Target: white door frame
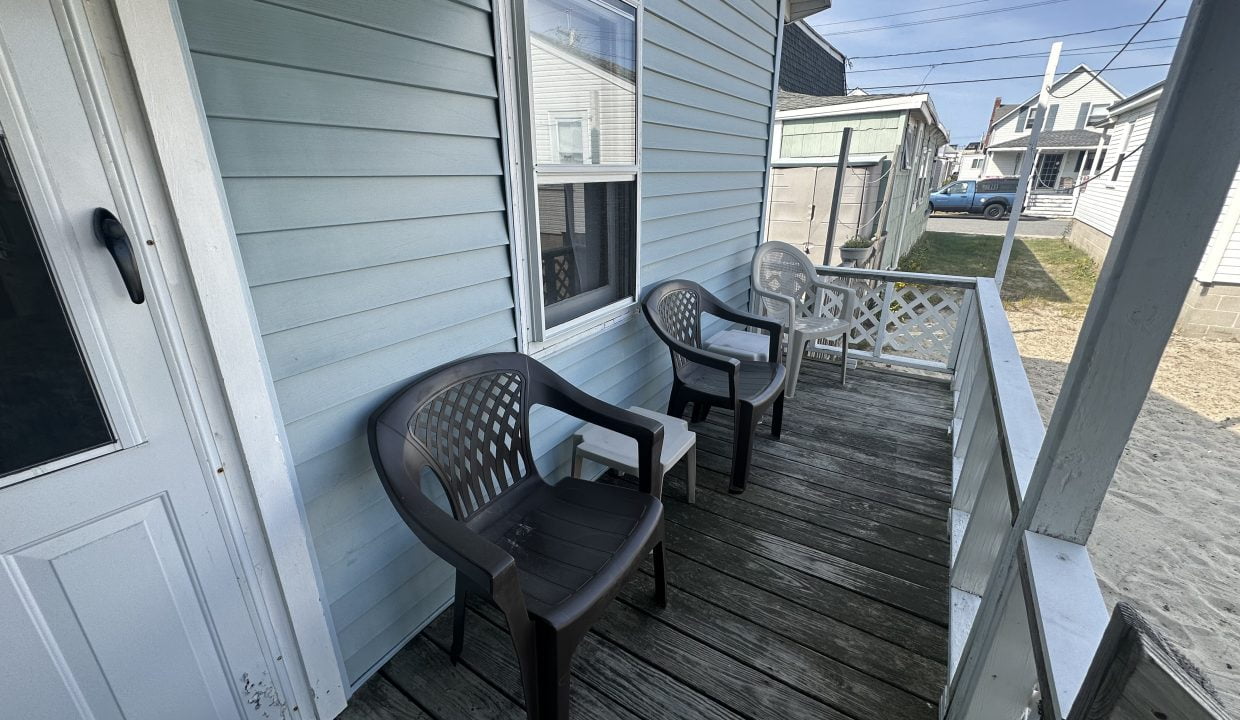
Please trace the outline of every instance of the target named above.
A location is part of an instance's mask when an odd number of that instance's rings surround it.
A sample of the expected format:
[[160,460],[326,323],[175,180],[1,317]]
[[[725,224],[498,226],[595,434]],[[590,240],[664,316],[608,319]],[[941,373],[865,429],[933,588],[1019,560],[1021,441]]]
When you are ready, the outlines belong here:
[[[254,599],[254,609],[275,657],[287,709],[292,716],[332,718],[345,708],[347,685],[292,463],[216,164],[175,0],[112,0],[117,44],[126,48],[128,68],[110,68],[93,46],[88,21],[108,12],[97,7],[87,10],[81,0],[54,0],[56,12],[73,41],[75,71],[101,146],[107,148],[124,202],[118,213],[123,219],[147,217],[150,224],[129,225],[144,252],[146,277],[156,280],[149,295],[195,439],[215,466],[217,509],[238,553]],[[108,72],[131,72],[136,98],[123,91],[111,98]],[[100,32],[112,31],[111,23],[99,22]]]

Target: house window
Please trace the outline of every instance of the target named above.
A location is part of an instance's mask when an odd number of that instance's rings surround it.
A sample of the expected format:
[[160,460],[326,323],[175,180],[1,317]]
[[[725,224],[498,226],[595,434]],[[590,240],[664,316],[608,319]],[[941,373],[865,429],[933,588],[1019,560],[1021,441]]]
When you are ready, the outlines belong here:
[[1088,172],[1089,168],[1093,167],[1095,151],[1092,150],[1088,151],[1078,151],[1074,168],[1074,172],[1078,174],[1084,169]]
[[1117,162],[1115,163],[1111,178],[1111,182],[1117,181],[1121,171],[1122,166],[1127,156],[1123,153],[1121,153],[1118,158]]
[[971,167],[973,169],[977,169],[981,167],[983,162],[983,158],[976,158],[972,160]]
[[1038,110],[1037,106],[1029,109],[1028,115],[1024,129],[1027,130],[1031,130],[1034,126]]
[[580,165],[587,163],[589,158],[587,151],[589,147],[585,138],[586,128],[585,120],[581,117],[556,119],[551,127],[552,134],[552,157],[555,164]]
[[623,0],[527,0],[525,7],[525,45],[529,96],[527,131],[532,151],[532,178],[536,191],[528,194],[536,230],[531,240],[529,273],[542,281],[529,283],[533,340],[543,340],[546,333],[603,309],[636,298],[638,87],[637,9]]
[[1103,148],[1099,153],[1096,162],[1093,167],[1093,173],[1099,173],[1104,166],[1105,161],[1106,157],[1107,149]]
[[1096,103],[1091,106],[1087,123],[1091,124],[1105,120],[1107,116],[1107,111],[1108,105],[1105,103]]

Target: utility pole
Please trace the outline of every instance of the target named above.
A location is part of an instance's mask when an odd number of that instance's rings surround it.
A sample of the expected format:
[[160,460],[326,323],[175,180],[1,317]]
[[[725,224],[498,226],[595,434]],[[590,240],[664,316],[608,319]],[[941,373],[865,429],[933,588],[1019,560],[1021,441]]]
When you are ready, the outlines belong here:
[[995,282],[1001,289],[1004,279],[1022,210],[1027,196],[1039,140],[1049,106],[1050,90],[1055,78],[1062,42],[1055,42],[1051,46],[1037,107],[1037,113],[1029,141],[1018,172],[1019,179],[996,269]]
[[849,152],[853,128],[849,127],[843,127],[842,134],[830,212],[827,224],[823,264],[827,265],[831,264],[839,211],[848,165]]

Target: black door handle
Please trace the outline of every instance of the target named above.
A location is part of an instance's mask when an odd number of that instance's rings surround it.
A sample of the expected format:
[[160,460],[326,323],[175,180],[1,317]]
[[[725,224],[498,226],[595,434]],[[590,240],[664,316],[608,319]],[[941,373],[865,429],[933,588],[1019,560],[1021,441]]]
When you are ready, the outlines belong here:
[[93,216],[93,227],[95,235],[105,246],[113,257],[127,291],[133,303],[140,304],[144,302],[144,292],[141,278],[128,234],[120,221],[107,209],[100,207],[95,209]]

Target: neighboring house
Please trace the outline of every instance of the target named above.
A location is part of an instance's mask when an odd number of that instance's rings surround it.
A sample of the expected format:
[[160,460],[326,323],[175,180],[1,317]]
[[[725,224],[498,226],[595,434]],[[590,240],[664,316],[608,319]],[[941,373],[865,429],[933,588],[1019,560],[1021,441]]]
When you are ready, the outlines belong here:
[[939,188],[949,181],[956,179],[960,171],[961,149],[955,145],[944,145],[939,151],[937,156],[931,184],[932,189]]
[[[1086,65],[1080,65],[1056,79],[1050,90],[1051,96],[1036,155],[1026,213],[1051,216],[1070,216],[1075,202],[1077,183],[1101,165],[1098,149],[1104,137],[1093,125],[1105,119],[1107,107],[1123,98],[1122,94]],[[1036,117],[1038,93],[1021,104],[1003,106],[997,99],[984,147],[986,158],[981,174],[982,178],[1014,176],[1018,173]]]
[[812,95],[829,96],[846,94],[846,57],[824,38],[805,21],[801,20],[786,26],[781,50],[779,88],[789,92]]
[[[29,347],[54,393],[79,407],[72,424],[50,426],[4,412],[4,431],[31,434],[24,459],[0,458],[0,542],[10,579],[0,581],[2,715],[77,717],[90,707],[107,716],[157,717],[159,707],[182,706],[187,715],[255,718],[287,714],[333,717],[349,694],[451,601],[454,573],[412,535],[385,495],[367,451],[365,418],[411,376],[454,358],[494,350],[528,351],[589,393],[620,405],[665,403],[671,376],[669,355],[637,311],[642,290],[666,278],[691,278],[738,307],[747,302],[750,259],[760,239],[768,184],[777,52],[784,23],[828,7],[828,0],[580,0],[367,2],[202,0],[66,3],[14,0],[0,25],[0,182],[5,242],[0,315],[45,313],[60,328],[56,348]],[[537,414],[537,461],[551,476],[568,462],[572,422]],[[90,230],[96,207],[112,209],[127,229],[138,267],[113,261]],[[27,214],[48,242],[45,272],[35,239],[14,250],[9,239],[35,235]],[[130,302],[121,275],[144,281],[145,303]]]
[[[938,149],[948,141],[948,133],[939,120],[928,93],[870,95],[866,94],[826,97],[781,92],[776,117],[776,132],[767,237],[804,247],[816,263],[839,264],[838,247],[853,236],[881,238],[870,264],[891,269],[924,232],[927,205]],[[848,165],[832,257],[825,258],[826,224],[830,209],[842,132],[847,126],[853,129]]]
[[976,180],[981,178],[986,160],[986,155],[980,142],[973,142],[965,145],[960,154],[958,161],[958,171],[956,180]]
[[[1109,137],[1100,154],[1105,154],[1104,172],[1086,184],[1080,193],[1068,239],[1101,264],[1107,253],[1137,168],[1142,160],[1145,142],[1157,113],[1163,87],[1161,81],[1110,107],[1103,125]],[[1178,331],[1187,335],[1226,338],[1240,338],[1240,168],[1238,170],[1212,235],[1210,244],[1196,274],[1196,281],[1188,296],[1177,327]]]

